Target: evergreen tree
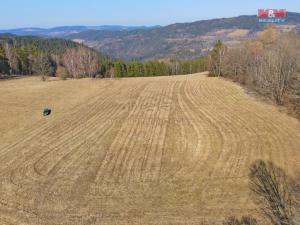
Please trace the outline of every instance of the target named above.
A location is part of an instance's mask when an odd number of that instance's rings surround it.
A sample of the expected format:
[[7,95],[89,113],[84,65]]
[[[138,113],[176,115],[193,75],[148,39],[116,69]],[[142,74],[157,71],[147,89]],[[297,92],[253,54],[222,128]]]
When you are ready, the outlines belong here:
[[218,40],[215,44],[214,47],[211,52],[210,57],[210,70],[212,75],[216,76],[220,76],[222,75],[222,71],[221,67],[223,58],[225,53],[225,47],[222,42],[223,41]]
[[8,59],[6,57],[4,48],[1,44],[0,47],[0,74],[9,74],[10,66],[9,68]]

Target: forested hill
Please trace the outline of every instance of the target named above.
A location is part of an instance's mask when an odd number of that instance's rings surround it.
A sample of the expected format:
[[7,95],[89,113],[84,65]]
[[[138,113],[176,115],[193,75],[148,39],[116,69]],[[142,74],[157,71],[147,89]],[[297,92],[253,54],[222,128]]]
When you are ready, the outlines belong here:
[[3,34],[1,35],[0,36],[0,44],[8,43],[17,47],[27,46],[30,45],[35,47],[40,50],[41,50],[50,54],[62,54],[66,49],[70,48],[74,48],[79,46],[81,45],[77,43],[70,40],[68,40],[57,38],[45,38],[34,36],[18,36],[10,34]]
[[206,58],[199,58],[195,60],[184,61],[170,60],[160,61],[156,60],[144,62],[138,61],[126,61],[114,59],[84,45],[68,40],[53,38],[46,38],[31,36],[15,36],[10,34],[0,35],[0,77],[8,77],[12,75],[27,75],[58,76],[64,79],[68,77],[78,78],[85,77],[126,77],[149,76],[155,76],[172,75],[194,73],[207,70]]
[[[189,23],[178,23],[167,26],[154,28],[145,30],[106,31],[105,30],[99,31],[92,30],[70,35],[67,38],[84,43],[96,49],[100,50],[104,53],[114,57],[128,59],[142,59],[173,58],[188,59],[198,57],[206,53],[211,47],[217,39],[221,39],[229,46],[237,44],[241,40],[252,38],[258,32],[265,28],[265,24],[258,23],[256,15],[250,16],[241,16],[230,18],[226,18],[205,20]],[[300,13],[287,12],[287,22],[279,25],[278,29],[285,31],[289,31],[294,30],[300,32]]]
[[[76,69],[76,73],[83,76],[88,75],[90,76],[99,72],[100,69],[98,61],[105,57],[95,50],[81,44],[68,40],[56,38],[46,38],[31,36],[17,36],[9,34],[0,35],[0,75],[45,75],[54,76],[56,73],[58,68],[64,68],[68,69],[63,73],[67,74],[69,68],[68,66],[70,61],[77,65],[71,69]],[[89,69],[86,68],[85,64],[89,64]],[[78,60],[82,58],[82,62]]]

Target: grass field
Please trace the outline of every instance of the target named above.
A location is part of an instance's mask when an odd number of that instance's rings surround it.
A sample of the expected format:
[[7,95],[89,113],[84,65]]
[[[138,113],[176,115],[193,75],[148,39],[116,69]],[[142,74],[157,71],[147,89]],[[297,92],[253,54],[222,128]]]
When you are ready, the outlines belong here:
[[[256,159],[271,160],[291,175],[300,170],[300,124],[297,120],[282,113],[275,107],[258,101],[247,95],[243,89],[234,83],[220,79],[207,77],[203,74],[185,76],[96,80],[89,79],[41,82],[37,77],[25,78],[0,82],[0,225],[37,225],[144,224],[199,224],[204,221],[210,224],[220,224],[224,217],[235,215],[255,214],[255,207],[249,194],[247,175],[249,166]],[[42,117],[42,109],[47,106],[53,110],[49,117]]]

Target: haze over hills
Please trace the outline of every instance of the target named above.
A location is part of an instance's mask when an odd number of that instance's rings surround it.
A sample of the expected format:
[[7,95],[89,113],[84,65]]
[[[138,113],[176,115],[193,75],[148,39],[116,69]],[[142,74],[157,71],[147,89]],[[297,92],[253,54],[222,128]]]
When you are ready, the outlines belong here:
[[50,28],[42,28],[32,27],[20,28],[12,29],[0,30],[0,34],[7,33],[13,34],[16,35],[32,35],[36,36],[53,37],[65,37],[69,35],[78,33],[83,32],[88,30],[91,31],[100,31],[104,30],[109,31],[126,31],[139,29],[143,30],[144,29],[148,29],[156,27],[160,27],[158,26],[131,26],[111,25],[104,25],[100,26],[62,26]]
[[[257,33],[265,28],[266,24],[258,23],[256,15],[245,15],[236,17],[205,20],[188,23],[177,23],[166,26],[156,26],[152,27],[140,26],[67,26],[46,29],[40,28],[24,28],[8,30],[0,30],[0,33],[9,33],[17,35],[31,35],[47,37],[58,37],[73,40],[77,42],[85,44],[100,51],[105,54],[116,58],[127,59],[127,60],[136,59],[146,60],[151,59],[193,59],[205,54],[219,38],[223,41],[230,47],[235,46],[242,41],[248,39],[255,37]],[[288,12],[286,22],[282,24],[277,25],[277,28],[282,31],[292,31],[300,33],[300,13]]]
[[[204,54],[213,44],[218,39],[222,39],[229,46],[234,46],[242,40],[254,37],[256,33],[264,29],[265,24],[259,23],[255,14],[248,16],[242,16],[198,21],[189,23],[177,23],[166,26],[149,29],[125,30],[121,31],[101,30],[102,31],[90,30],[67,36],[67,38],[84,43],[99,50],[104,53],[114,57],[128,59],[137,59],[172,58],[189,59],[198,57]],[[279,30],[300,32],[300,13],[296,13],[288,12],[286,23],[278,25]]]

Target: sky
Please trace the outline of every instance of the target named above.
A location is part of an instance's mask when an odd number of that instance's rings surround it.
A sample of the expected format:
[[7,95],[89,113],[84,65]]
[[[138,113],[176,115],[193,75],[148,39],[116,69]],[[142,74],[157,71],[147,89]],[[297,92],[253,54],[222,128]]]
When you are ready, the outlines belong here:
[[253,15],[257,13],[257,9],[261,8],[266,9],[286,9],[293,12],[300,12],[300,5],[299,0],[275,0],[271,1],[261,0],[191,0],[0,0],[0,29],[7,29],[25,27],[39,27],[46,28],[58,26],[73,25],[125,25],[129,26],[144,25],[148,26],[157,25],[166,25],[178,22],[189,22],[206,19],[229,17],[241,15]]

